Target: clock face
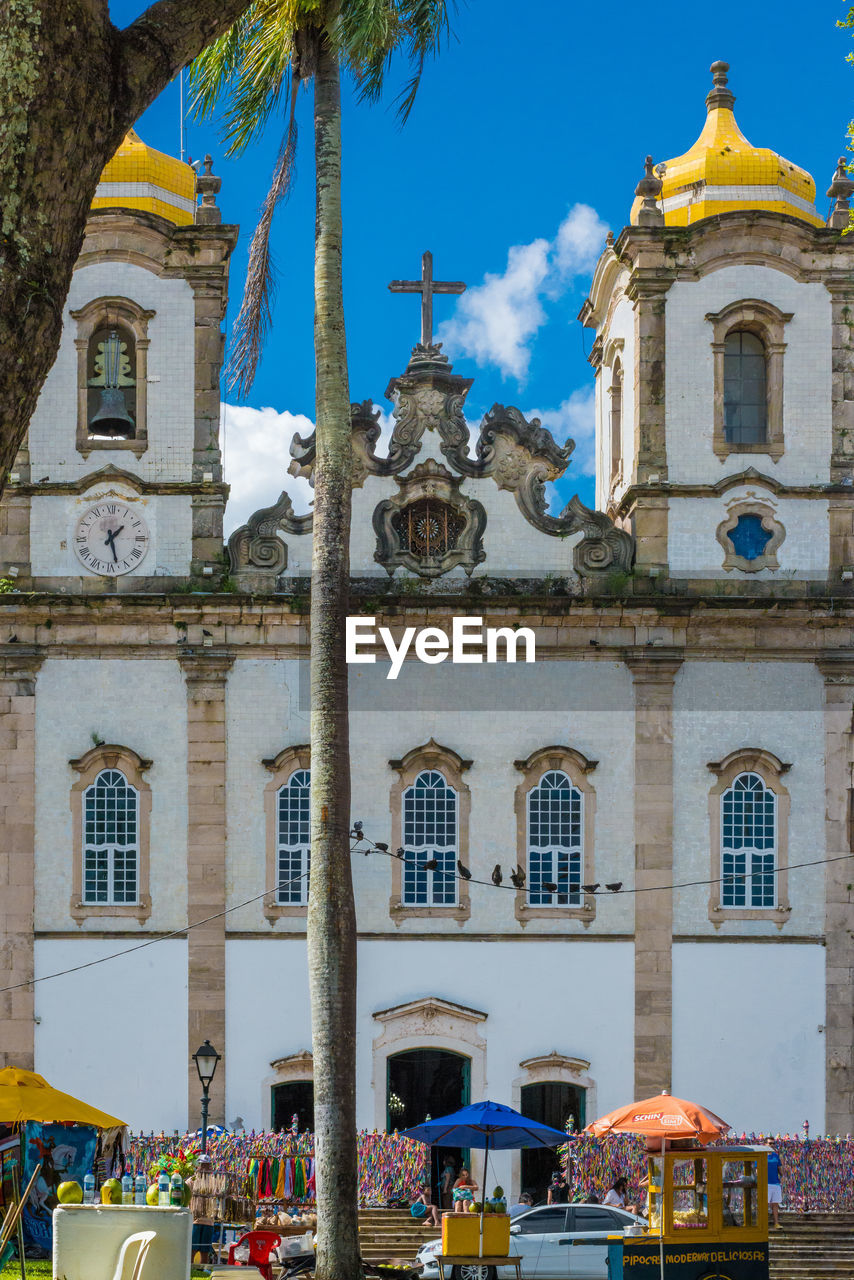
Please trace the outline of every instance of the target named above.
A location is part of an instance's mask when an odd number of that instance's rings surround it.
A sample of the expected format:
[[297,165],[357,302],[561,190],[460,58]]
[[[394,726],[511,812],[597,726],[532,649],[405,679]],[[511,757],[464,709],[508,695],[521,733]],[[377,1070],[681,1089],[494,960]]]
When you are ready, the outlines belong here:
[[106,500],[90,508],[78,519],[74,534],[74,547],[77,557],[90,572],[106,576],[118,576],[135,569],[144,559],[150,545],[150,532],[142,515],[121,501]]

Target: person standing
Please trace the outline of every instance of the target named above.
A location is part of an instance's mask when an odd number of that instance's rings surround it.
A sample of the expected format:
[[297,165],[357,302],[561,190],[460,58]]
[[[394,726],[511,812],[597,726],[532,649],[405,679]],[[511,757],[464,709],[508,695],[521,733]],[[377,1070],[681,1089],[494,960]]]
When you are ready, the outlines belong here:
[[456,1164],[453,1156],[449,1155],[445,1157],[443,1170],[441,1176],[439,1189],[441,1206],[443,1210],[452,1210],[453,1188],[456,1177]]
[[772,1224],[774,1229],[779,1229],[780,1225],[779,1218],[779,1209],[782,1203],[782,1191],[780,1178],[781,1164],[780,1157],[773,1145],[769,1143],[770,1149],[767,1162],[768,1199],[769,1208],[772,1216]]

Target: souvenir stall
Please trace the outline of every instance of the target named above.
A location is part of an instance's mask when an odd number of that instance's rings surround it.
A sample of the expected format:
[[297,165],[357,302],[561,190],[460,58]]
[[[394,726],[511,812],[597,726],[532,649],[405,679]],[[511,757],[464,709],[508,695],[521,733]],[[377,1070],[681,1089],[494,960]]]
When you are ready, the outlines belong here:
[[80,1186],[89,1172],[100,1171],[103,1180],[111,1175],[115,1165],[121,1161],[124,1122],[50,1086],[39,1074],[16,1068],[0,1069],[0,1159],[3,1165],[0,1180],[0,1210],[7,1212],[20,1189],[33,1182],[21,1214],[22,1237],[25,1244],[50,1254],[52,1246],[52,1212],[63,1196],[63,1184]]

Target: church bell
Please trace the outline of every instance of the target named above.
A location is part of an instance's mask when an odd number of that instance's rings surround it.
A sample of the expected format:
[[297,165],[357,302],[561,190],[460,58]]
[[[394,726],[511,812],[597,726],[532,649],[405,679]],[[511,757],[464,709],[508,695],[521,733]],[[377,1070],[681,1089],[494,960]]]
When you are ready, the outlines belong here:
[[100,391],[100,404],[90,420],[89,429],[91,434],[126,439],[134,439],[135,425],[128,411],[121,383],[122,345],[118,334],[114,330],[102,345],[101,360],[103,371],[103,385]]

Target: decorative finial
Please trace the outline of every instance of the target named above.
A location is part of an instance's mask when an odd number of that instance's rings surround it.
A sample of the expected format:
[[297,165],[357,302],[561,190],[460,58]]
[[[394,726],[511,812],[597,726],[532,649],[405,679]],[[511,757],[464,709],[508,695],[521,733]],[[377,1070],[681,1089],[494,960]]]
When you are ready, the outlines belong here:
[[222,179],[212,173],[212,157],[208,153],[204,159],[204,171],[196,175],[196,188],[197,194],[201,195],[201,204],[196,208],[195,223],[205,225],[216,225],[221,223],[221,212],[216,203],[216,196],[221,187]]
[[635,190],[635,195],[642,198],[643,203],[637,217],[637,226],[664,226],[664,215],[657,203],[662,191],[663,185],[662,180],[654,174],[652,155],[647,155],[645,162],[645,175],[638,184]]
[[730,68],[728,63],[724,61],[715,61],[710,68],[713,78],[713,87],[709,92],[705,100],[708,111],[720,108],[732,110],[736,98],[728,86],[728,72]]
[[608,230],[606,237],[606,247],[613,248],[615,240],[613,230]]
[[833,178],[826,195],[835,202],[827,221],[827,225],[830,229],[843,230],[850,225],[850,198],[854,192],[854,181],[849,177],[846,157],[839,158]]

